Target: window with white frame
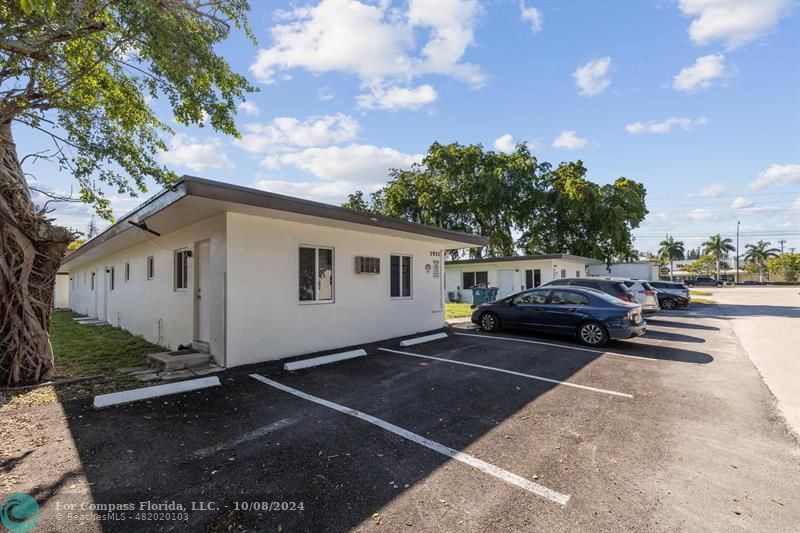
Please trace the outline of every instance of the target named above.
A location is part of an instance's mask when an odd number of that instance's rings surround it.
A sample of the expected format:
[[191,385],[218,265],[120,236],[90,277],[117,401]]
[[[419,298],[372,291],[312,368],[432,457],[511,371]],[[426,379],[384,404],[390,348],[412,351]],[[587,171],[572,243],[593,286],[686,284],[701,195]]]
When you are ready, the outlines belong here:
[[186,290],[188,287],[188,259],[191,253],[186,248],[181,250],[176,250],[174,254],[175,262],[175,267],[174,286],[176,291],[181,290]]
[[411,272],[412,258],[408,255],[390,255],[390,296],[393,298],[410,298],[412,295],[412,287]]
[[576,274],[575,276],[576,278],[580,278],[581,276],[580,270],[576,270]]
[[566,274],[566,269],[561,269],[561,277],[562,279],[567,277]]
[[463,272],[462,277],[463,289],[469,289],[475,286],[488,286],[488,271],[479,271],[477,272]]
[[299,251],[299,261],[298,266],[299,302],[332,302],[334,298],[334,248],[311,246],[300,246]]
[[95,283],[96,273],[94,272],[91,273],[90,282],[90,291],[94,291],[95,287]]
[[110,277],[109,278],[109,290],[114,290],[115,288],[115,267],[111,266],[109,270]]
[[124,266],[124,281],[127,282],[130,280],[130,263],[126,262]]
[[146,259],[146,274],[147,280],[151,280],[154,279],[154,256],[148,256]]

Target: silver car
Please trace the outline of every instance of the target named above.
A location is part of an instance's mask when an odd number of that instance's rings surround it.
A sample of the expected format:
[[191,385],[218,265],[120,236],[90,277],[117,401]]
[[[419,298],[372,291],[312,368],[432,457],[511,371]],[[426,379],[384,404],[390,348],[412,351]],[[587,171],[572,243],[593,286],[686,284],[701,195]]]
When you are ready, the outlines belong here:
[[678,296],[690,300],[690,293],[688,288],[683,283],[667,281],[652,281],[648,283],[655,289],[661,292]]
[[637,303],[641,304],[644,313],[655,313],[661,310],[658,300],[656,290],[651,286],[649,282],[641,280],[630,279],[621,281],[633,292]]

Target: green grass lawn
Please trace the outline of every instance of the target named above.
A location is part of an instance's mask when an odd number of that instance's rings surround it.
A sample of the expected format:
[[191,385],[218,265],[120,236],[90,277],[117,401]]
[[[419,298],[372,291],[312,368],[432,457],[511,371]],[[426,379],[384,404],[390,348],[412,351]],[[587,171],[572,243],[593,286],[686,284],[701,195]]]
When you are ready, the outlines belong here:
[[50,333],[55,359],[56,379],[61,379],[110,373],[118,368],[145,365],[145,354],[154,352],[167,351],[162,347],[148,342],[141,337],[135,336],[123,330],[110,326],[87,326],[79,324],[72,319],[80,315],[70,311],[53,311]]
[[712,304],[716,303],[715,301],[704,297],[707,296],[712,296],[713,293],[708,291],[696,290],[690,290],[691,303],[704,305],[705,304]]
[[710,296],[714,293],[708,291],[694,290],[690,290],[690,295],[693,296]]
[[54,311],[52,316],[50,338],[54,353],[55,367],[54,382],[75,378],[103,375],[97,379],[13,392],[0,390],[0,411],[43,405],[54,401],[75,399],[114,391],[141,387],[147,385],[132,377],[115,371],[119,368],[145,365],[145,354],[167,350],[113,326],[88,326],[79,324],[72,319],[80,315],[69,311]]
[[445,305],[445,319],[468,317],[472,315],[472,309],[470,308],[470,304],[464,303],[449,303]]

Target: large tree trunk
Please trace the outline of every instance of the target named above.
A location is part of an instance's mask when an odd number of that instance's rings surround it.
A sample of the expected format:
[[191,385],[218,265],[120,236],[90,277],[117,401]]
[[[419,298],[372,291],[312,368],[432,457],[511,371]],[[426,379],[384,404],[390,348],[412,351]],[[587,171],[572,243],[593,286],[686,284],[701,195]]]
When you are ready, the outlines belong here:
[[54,369],[53,356],[48,336],[55,279],[65,249],[73,237],[71,230],[53,225],[35,209],[17,155],[10,123],[0,124],[0,384],[12,385],[37,382],[51,377]]

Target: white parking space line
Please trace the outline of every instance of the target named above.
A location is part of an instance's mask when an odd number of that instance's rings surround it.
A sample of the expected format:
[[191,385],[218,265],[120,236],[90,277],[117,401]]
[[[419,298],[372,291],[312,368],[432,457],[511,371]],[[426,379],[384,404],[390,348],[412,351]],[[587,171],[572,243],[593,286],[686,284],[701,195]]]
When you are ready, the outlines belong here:
[[466,453],[460,452],[390,423],[367,414],[306,393],[297,389],[292,388],[257,374],[250,374],[250,377],[283,391],[304,399],[365,421],[420,445],[473,467],[487,474],[549,500],[564,505],[568,502],[570,496],[558,492],[476,458]]
[[222,451],[231,449],[243,443],[263,437],[273,432],[298,422],[300,418],[285,418],[268,425],[262,427],[244,434],[237,438],[225,442],[221,444],[200,449],[192,453],[191,457],[195,459],[202,459],[210,456]]
[[549,346],[573,350],[599,354],[634,359],[642,361],[660,361],[660,359],[654,358],[643,357],[632,355],[581,347],[540,341],[536,341],[525,339],[521,339],[510,337],[490,335],[480,334],[454,333],[456,335],[489,339],[505,340],[509,341],[532,344]]
[[392,353],[426,359],[439,361],[447,363],[472,367],[503,373],[514,375],[520,377],[562,385],[605,394],[629,398],[633,398],[633,395],[625,393],[597,388],[553,379],[494,367],[431,356],[417,354],[384,348],[379,348],[379,350]]

